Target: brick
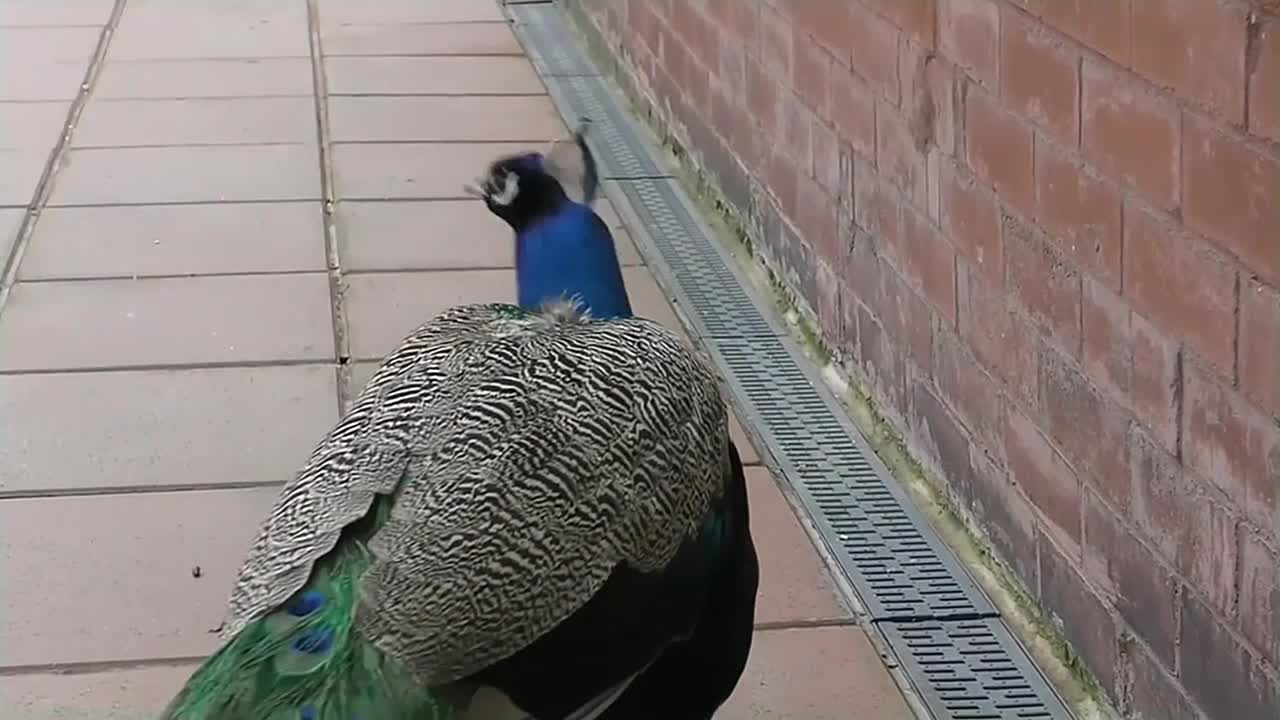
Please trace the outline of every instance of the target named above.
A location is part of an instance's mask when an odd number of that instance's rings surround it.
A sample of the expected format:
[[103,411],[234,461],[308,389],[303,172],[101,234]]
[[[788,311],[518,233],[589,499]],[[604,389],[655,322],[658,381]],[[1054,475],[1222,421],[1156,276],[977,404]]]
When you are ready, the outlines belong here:
[[1107,175],[1123,181],[1161,209],[1172,210],[1179,205],[1180,116],[1176,105],[1157,94],[1154,90],[1120,71],[1086,58],[1082,65],[1081,114],[1081,144],[1084,157]]
[[862,373],[867,377],[878,396],[887,400],[890,410],[900,412],[906,405],[905,365],[901,354],[897,353],[882,326],[864,305],[859,304],[856,311],[858,352]]
[[839,245],[836,224],[836,208],[835,203],[816,181],[801,172],[797,177],[797,216],[795,220],[798,231],[814,251],[817,258],[825,261],[835,268],[843,268],[847,251]]
[[881,267],[871,304],[887,335],[900,348],[921,368],[933,368],[933,314],[926,302],[909,284],[908,280],[886,264]]
[[1091,496],[1087,501],[1085,514],[1086,570],[1087,576],[1108,590],[1116,611],[1151,648],[1167,667],[1174,667],[1176,648],[1176,629],[1175,582],[1171,573],[1114,512]]
[[672,29],[699,64],[707,68],[713,68],[718,66],[719,39],[718,28],[709,22],[706,15],[701,12],[697,3],[679,2],[672,5]]
[[1274,283],[1280,283],[1280,242],[1276,242],[1280,222],[1280,160],[1227,134],[1188,114],[1184,126],[1183,165],[1183,201],[1185,222],[1198,230],[1238,257],[1254,272]]
[[859,3],[811,3],[803,1],[799,4],[819,6],[845,6],[845,12],[840,24],[823,25],[823,34],[833,38],[832,42],[846,54],[851,68],[862,76],[888,100],[896,105],[899,99],[899,82],[897,65],[898,31],[896,27]]
[[1005,413],[1004,450],[1012,482],[1022,489],[1044,516],[1056,541],[1064,543],[1073,555],[1078,554],[1081,543],[1081,487],[1079,479],[1067,463],[1030,419],[1020,411],[1011,408]]
[[1130,0],[1033,0],[1040,8],[1039,15],[1046,23],[1122,65],[1128,66],[1131,55],[1131,33],[1132,21]]
[[1280,487],[1280,425],[1245,401],[1236,391],[1224,386],[1195,364],[1187,362],[1183,374],[1185,407],[1182,426],[1183,460],[1190,468],[1216,484],[1257,523],[1264,527],[1276,527],[1277,492]]
[[878,100],[876,112],[876,154],[879,173],[898,188],[909,202],[922,209],[927,207],[927,186],[926,145],[913,135],[905,118],[884,100]]
[[841,192],[840,173],[840,142],[835,130],[830,127],[818,116],[811,117],[810,136],[812,154],[810,172],[825,192],[834,196]]
[[1254,61],[1250,68],[1248,91],[1248,128],[1252,134],[1274,141],[1280,141],[1280,19],[1272,18],[1263,22],[1256,30],[1251,48]]
[[1250,643],[1274,664],[1280,664],[1280,553],[1267,546],[1260,535],[1247,529],[1242,532],[1241,553],[1241,574],[1239,608],[1241,630]]
[[961,252],[969,258],[990,286],[998,289],[1004,286],[1004,268],[1000,216],[996,198],[991,191],[979,185],[968,172],[948,159],[941,159],[938,177],[941,228]]
[[797,33],[795,28],[787,17],[768,5],[761,3],[760,15],[758,57],[761,67],[776,78],[785,79],[791,77],[793,45],[797,40],[808,41],[802,33]]
[[996,99],[973,85],[969,85],[965,98],[965,146],[967,162],[977,175],[992,185],[1003,200],[1028,216],[1034,213],[1035,189],[1033,166],[1033,135],[1031,130],[1013,115],[1001,109]]
[[959,66],[969,73],[975,80],[994,90],[998,85],[999,72],[1000,24],[999,6],[991,0],[938,0],[938,33],[940,49]]
[[1122,197],[1116,189],[1098,177],[1078,160],[1039,136],[1036,142],[1036,176],[1037,216],[1042,227],[1056,240],[1055,244],[1064,254],[1081,268],[1099,278],[1112,290],[1120,291],[1122,272]]
[[1129,417],[1118,404],[1099,393],[1090,383],[1087,377],[1070,359],[1055,351],[1047,350],[1041,354],[1039,381],[1044,418],[1043,429],[1077,470],[1088,473],[1093,482],[1112,503],[1122,508],[1127,507],[1129,478],[1128,435]]
[[902,206],[900,194],[886,181],[875,172],[874,166],[860,159],[854,159],[854,212],[857,225],[875,238],[878,243],[891,245],[896,242],[902,231]]
[[1043,234],[1034,228],[1009,215],[1003,215],[1002,220],[1002,239],[1006,263],[1006,283],[1011,297],[1029,312],[1031,316],[1044,326],[1054,341],[1073,355],[1078,354],[1081,334],[1081,278],[1079,273],[1062,259]]
[[1167,452],[1178,455],[1182,400],[1181,386],[1182,356],[1180,348],[1147,320],[1135,313],[1130,317],[1133,340],[1132,361],[1132,383],[1131,406],[1137,420],[1153,434]]
[[904,275],[913,287],[919,289],[931,306],[937,310],[942,320],[953,328],[956,323],[957,311],[955,269],[956,251],[925,215],[911,208],[904,207],[902,241],[895,253]]
[[1274,718],[1280,706],[1280,681],[1254,658],[1241,641],[1210,609],[1195,596],[1184,592],[1181,610],[1180,674],[1185,687],[1211,718]]
[[1160,85],[1171,88],[1180,96],[1204,105],[1234,124],[1244,124],[1246,34],[1248,10],[1243,5],[1222,0],[1133,0],[1133,50],[1132,65],[1135,71]]
[[937,12],[936,7],[940,0],[864,0],[865,4],[872,8],[890,21],[914,42],[930,47],[934,45],[935,29]]
[[1003,421],[1000,393],[991,391],[999,383],[987,373],[970,353],[959,336],[948,328],[937,332],[937,350],[934,354],[933,374],[940,395],[956,412],[969,433],[989,451],[998,450],[1002,444]]
[[1025,406],[1034,409],[1038,409],[1038,374],[1040,347],[1036,334],[1026,319],[1011,310],[1004,294],[984,283],[980,274],[971,266],[961,262],[957,275],[959,304],[958,328],[982,364],[1005,382],[1013,395]]
[[1005,470],[979,449],[971,446],[970,465],[973,469],[969,490],[968,505],[997,555],[1010,566],[1023,583],[1034,592],[1037,582],[1037,549],[1034,511],[1029,501],[1009,480]]
[[1016,112],[1046,131],[1062,144],[1074,148],[1078,142],[1078,82],[1079,52],[1048,33],[1037,23],[1026,19],[1007,5],[1001,17],[1000,38],[1000,93],[1006,107]]
[[923,448],[922,455],[930,460],[954,496],[966,497],[971,493],[972,469],[970,462],[971,443],[969,437],[958,419],[939,398],[927,382],[913,382],[910,393],[910,427]]
[[[829,85],[834,63],[829,52],[823,48],[803,37],[796,37],[794,41],[790,81],[798,96],[809,108],[817,112],[826,113],[829,105]],[[843,66],[836,66],[842,74]]]
[[765,135],[770,136],[774,135],[779,131],[781,124],[781,108],[780,97],[782,89],[761,63],[749,57],[746,62],[746,111],[759,125]]
[[1184,473],[1177,459],[1140,431],[1130,434],[1133,498],[1130,516],[1166,559],[1174,564],[1184,576],[1222,612],[1227,614],[1235,601],[1234,573],[1238,555],[1236,539],[1236,519],[1230,510],[1210,496],[1200,481]]
[[[764,3],[744,3],[737,0],[709,0],[707,6],[710,18],[737,41],[755,47],[761,22],[761,16],[765,9]],[[634,5],[646,3],[626,3],[628,11],[633,11]]]
[[1227,377],[1232,377],[1235,361],[1235,307],[1236,275],[1234,270],[1212,254],[1196,239],[1179,231],[1168,222],[1133,204],[1125,206],[1126,246],[1124,261],[1124,287],[1134,308],[1184,342]]
[[1280,415],[1280,293],[1253,280],[1242,280],[1240,295],[1240,307],[1239,368],[1241,385],[1247,393],[1275,415]]
[[1047,535],[1040,533],[1037,538],[1039,554],[1039,580],[1041,604],[1052,614],[1060,630],[1094,676],[1106,683],[1108,692],[1113,696],[1117,695],[1114,679],[1118,677],[1118,623],[1107,604],[1085,581],[1066,554],[1054,545]]
[[1130,308],[1121,297],[1096,281],[1086,277],[1083,282],[1082,305],[1082,366],[1091,378],[1114,397],[1127,402],[1133,385],[1133,351],[1134,347]]
[[903,38],[900,43],[899,72],[901,78],[903,109],[911,135],[919,147],[935,146],[948,155],[954,155],[956,146],[955,68],[948,60],[926,47]]
[[874,163],[876,156],[876,126],[875,119],[876,101],[874,93],[860,77],[839,68],[833,68],[830,77],[829,99],[830,105],[830,118],[839,132],[841,138],[848,142],[852,148]]
[[1171,669],[1163,666],[1148,647],[1139,642],[1130,640],[1126,652],[1128,656],[1131,682],[1130,691],[1130,705],[1133,716],[1139,718],[1178,720],[1206,720],[1205,716],[1198,710],[1171,673]]

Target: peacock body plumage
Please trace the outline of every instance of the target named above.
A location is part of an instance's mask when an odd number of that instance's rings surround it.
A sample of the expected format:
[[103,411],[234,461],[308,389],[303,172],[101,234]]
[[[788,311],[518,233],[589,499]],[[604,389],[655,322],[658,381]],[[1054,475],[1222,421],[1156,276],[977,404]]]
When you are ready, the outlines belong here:
[[[664,617],[687,629],[679,640],[663,649],[606,707],[597,720],[708,720],[732,693],[744,671],[752,643],[759,578],[758,560],[751,534],[746,479],[736,447],[732,441],[727,442],[729,469],[723,499],[708,509],[703,535],[697,543],[687,543],[661,574],[683,590],[654,595],[670,602],[650,607],[651,617]],[[564,297],[574,297],[596,318],[631,318],[632,310],[614,243],[606,225],[590,206],[599,183],[594,159],[585,140],[585,124],[576,131],[572,141],[555,143],[547,153],[525,153],[496,159],[472,191],[515,230],[517,295],[520,306],[530,308]],[[581,194],[583,202],[574,200],[572,194]]]
[[669,646],[691,633],[710,596],[702,579],[720,560],[728,482],[735,470],[716,373],[675,335],[646,319],[592,321],[565,304],[539,312],[493,303],[452,308],[424,324],[387,357],[359,397],[280,494],[240,570],[222,632],[225,643],[192,677],[162,716],[163,720],[441,720],[498,715],[464,715],[478,689],[496,690],[529,715],[540,719],[594,717]]

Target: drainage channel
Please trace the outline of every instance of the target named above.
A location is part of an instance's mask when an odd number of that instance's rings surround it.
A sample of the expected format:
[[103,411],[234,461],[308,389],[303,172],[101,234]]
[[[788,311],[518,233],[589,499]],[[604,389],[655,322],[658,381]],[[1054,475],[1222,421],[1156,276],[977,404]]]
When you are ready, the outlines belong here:
[[789,482],[869,614],[869,618],[935,720],[1071,720],[1073,715],[1001,618],[1000,614],[886,469],[786,331],[751,291],[734,259],[699,218],[699,214],[611,86],[581,49],[558,4],[550,1],[508,1],[505,7],[515,30],[565,120],[571,127],[584,115],[593,121],[589,139],[607,192],[634,231],[663,287],[674,296],[696,335],[722,369],[738,409],[757,431],[783,477]]

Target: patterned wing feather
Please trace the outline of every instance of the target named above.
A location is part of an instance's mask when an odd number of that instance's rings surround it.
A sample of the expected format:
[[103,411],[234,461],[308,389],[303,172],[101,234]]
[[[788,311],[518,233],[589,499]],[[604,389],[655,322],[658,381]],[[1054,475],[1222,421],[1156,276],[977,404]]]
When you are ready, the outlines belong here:
[[348,413],[282,493],[246,561],[232,599],[227,634],[281,603],[303,585],[315,560],[331,550],[343,528],[367,513],[376,495],[395,495],[390,517],[369,541],[374,560],[362,583],[356,629],[426,683],[436,685],[460,679],[526,647],[587,601],[620,562],[646,572],[663,567],[722,490],[727,443],[727,417],[714,373],[684,341],[646,320],[590,322],[573,313],[530,314],[508,305],[456,307],[422,326],[389,356]]

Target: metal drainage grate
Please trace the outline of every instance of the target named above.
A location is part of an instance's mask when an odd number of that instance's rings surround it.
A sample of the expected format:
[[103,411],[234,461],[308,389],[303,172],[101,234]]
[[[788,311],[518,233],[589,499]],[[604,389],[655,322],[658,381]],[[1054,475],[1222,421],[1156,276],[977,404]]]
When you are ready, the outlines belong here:
[[[705,240],[706,235],[691,212],[680,199],[680,190],[673,180],[618,181],[618,188],[627,200],[623,212],[630,211],[635,221],[632,226],[647,236],[687,297],[684,308],[696,326],[695,333],[702,337],[728,338],[771,337],[785,332],[769,323],[766,316],[759,311],[730,268],[719,255],[719,249]],[[612,152],[614,146],[605,142],[605,152]]]
[[1054,720],[1070,716],[1002,621],[993,618],[950,623],[930,622],[906,624],[886,623],[878,627],[897,651],[905,670],[930,708],[946,710],[937,717],[959,720]]
[[[613,191],[612,196],[649,253],[712,355],[720,362],[740,408],[760,434],[782,473],[795,490],[932,716],[940,720],[983,720],[999,718],[1070,720],[1072,715],[1001,620],[993,606],[880,463],[825,386],[813,376],[793,341],[780,332],[743,283],[733,260],[696,219],[686,195],[662,168],[602,76],[543,74],[550,92],[568,122],[585,115],[593,120],[592,148]],[[542,22],[534,33],[528,24],[515,26],[530,53],[547,53],[551,47],[576,48],[576,41],[562,22]],[[556,12],[558,7],[546,3],[508,11]]]
[[516,31],[529,40],[525,44],[529,57],[539,74],[545,76],[588,76],[600,75],[575,42],[563,16],[551,2],[507,2],[507,10],[515,24]]
[[921,618],[967,618],[995,615],[995,609],[925,522],[871,452],[855,440],[856,432],[835,410],[780,338],[710,341],[708,349],[722,361],[730,385],[743,403],[748,420],[764,434],[778,464],[810,512],[825,541],[850,578],[873,620],[909,620]]

